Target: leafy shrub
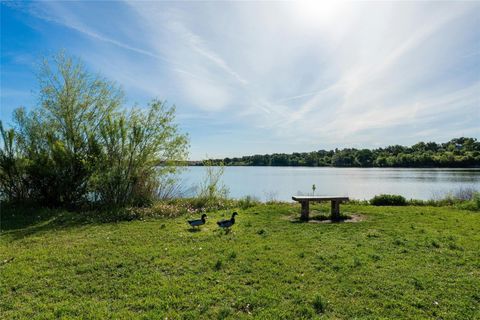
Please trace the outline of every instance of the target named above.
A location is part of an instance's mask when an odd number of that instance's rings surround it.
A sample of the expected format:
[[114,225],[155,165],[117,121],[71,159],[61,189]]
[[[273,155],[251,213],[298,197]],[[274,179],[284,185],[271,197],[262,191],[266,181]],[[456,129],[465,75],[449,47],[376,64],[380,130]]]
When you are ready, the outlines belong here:
[[128,114],[122,113],[106,119],[100,126],[100,136],[98,140],[100,148],[98,160],[95,164],[97,169],[92,177],[92,190],[102,203],[121,205],[142,205],[151,204],[160,186],[160,182],[165,183],[169,180],[161,180],[161,177],[174,172],[176,168],[169,162],[182,160],[185,155],[186,137],[177,133],[176,125],[173,124],[175,108],[168,108],[162,101],[154,100],[146,111],[132,110]]
[[407,200],[407,204],[413,206],[422,206],[429,205],[427,201],[416,199],[409,199],[411,200]]
[[223,174],[225,169],[223,163],[216,165],[211,160],[207,160],[202,164],[205,168],[205,174],[204,178],[198,187],[197,192],[197,207],[202,207],[216,209],[222,209],[221,204],[228,196],[229,191],[227,187],[223,184],[222,179]]
[[480,192],[476,192],[475,194],[474,192],[472,199],[459,204],[458,207],[462,209],[474,211],[480,211]]
[[9,200],[17,203],[24,202],[24,200],[28,198],[28,182],[26,179],[26,169],[27,161],[20,156],[21,149],[20,151],[17,144],[15,143],[16,135],[14,129],[4,130],[1,120],[0,122],[0,132],[2,139],[3,148],[0,148],[0,200]]
[[200,198],[227,198],[229,190],[222,182],[221,180],[223,176],[225,168],[222,162],[216,166],[211,160],[207,160],[202,163],[205,169],[205,176],[202,182],[200,183],[197,195]]
[[380,194],[382,195],[377,195],[370,200],[370,204],[376,206],[403,206],[407,205],[407,201],[406,200],[403,196],[399,195]]
[[82,63],[59,53],[53,60],[53,67],[46,59],[39,74],[40,90],[38,107],[27,113],[22,107],[14,112],[14,127],[6,131],[0,126],[3,141],[0,145],[0,194],[9,201],[30,201],[49,206],[78,207],[86,203],[113,206],[146,205],[152,202],[158,191],[160,178],[166,174],[175,172],[178,164],[186,158],[188,144],[187,137],[179,132],[175,123],[175,108],[153,99],[147,110],[134,108],[127,112],[123,106],[123,91],[114,83],[89,73]]
[[244,210],[255,206],[261,203],[260,202],[257,198],[256,198],[252,196],[247,196],[238,200],[238,207],[239,207]]
[[466,210],[475,211],[480,211],[480,192],[476,191],[472,188],[459,188],[458,190],[452,191],[448,193],[442,197],[438,196],[433,199],[425,200],[411,199],[407,201],[407,205],[420,206],[434,206],[438,207],[443,206],[453,206],[457,208]]

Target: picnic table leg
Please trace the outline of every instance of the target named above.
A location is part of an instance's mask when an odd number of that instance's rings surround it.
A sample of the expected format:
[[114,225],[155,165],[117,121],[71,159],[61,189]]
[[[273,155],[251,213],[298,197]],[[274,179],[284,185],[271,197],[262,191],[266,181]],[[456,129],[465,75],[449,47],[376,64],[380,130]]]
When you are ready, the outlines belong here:
[[340,202],[335,200],[332,200],[331,203],[331,219],[334,220],[339,220],[340,218],[340,211],[339,206],[340,208]]
[[299,218],[303,221],[308,221],[309,219],[309,201],[302,201],[301,204],[301,218]]

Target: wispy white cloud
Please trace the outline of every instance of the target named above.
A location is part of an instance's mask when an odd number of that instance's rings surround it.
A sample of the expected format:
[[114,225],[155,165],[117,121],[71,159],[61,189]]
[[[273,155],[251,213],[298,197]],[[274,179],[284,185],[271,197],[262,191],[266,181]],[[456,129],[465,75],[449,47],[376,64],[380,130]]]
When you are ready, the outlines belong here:
[[[469,90],[477,85],[470,87],[467,95],[462,95],[457,101],[449,100],[448,95],[440,94],[440,97],[426,103],[410,102],[399,105],[397,99],[409,101],[409,96],[415,92],[404,91],[402,96],[398,97],[398,92],[402,90],[406,83],[414,81],[419,77],[418,72],[429,71],[416,69],[401,71],[392,69],[398,64],[404,64],[408,60],[414,66],[417,62],[409,57],[413,51],[418,50],[428,39],[440,31],[445,26],[467,12],[469,8],[459,7],[445,9],[424,22],[421,27],[415,28],[414,32],[408,33],[397,42],[379,59],[374,56],[367,60],[363,59],[350,63],[347,71],[334,83],[325,89],[296,96],[281,101],[285,101],[311,97],[294,111],[287,124],[296,125],[305,133],[318,133],[318,137],[333,133],[335,136],[352,137],[357,133],[368,128],[385,127],[393,126],[402,123],[408,124],[419,120],[418,108],[439,111],[438,106],[442,100],[447,111],[451,110],[460,111],[455,107],[462,103],[475,104],[474,100],[466,100],[479,95],[473,90]],[[431,89],[423,87],[423,94],[428,95]],[[361,50],[362,48],[351,47],[352,50]],[[437,64],[431,67],[436,68],[442,67]],[[392,86],[388,86],[388,81],[392,81]],[[430,58],[436,59],[433,54]],[[419,50],[425,51],[425,47]]]
[[[218,102],[225,101],[225,93],[206,84],[213,81],[202,75],[198,75],[191,72],[186,64],[174,59],[167,58],[161,51],[153,49],[145,49],[128,44],[128,41],[121,41],[105,35],[99,31],[95,30],[88,26],[88,21],[82,21],[83,16],[78,16],[76,12],[58,3],[53,2],[45,3],[41,6],[33,5],[34,6],[23,7],[38,18],[58,24],[73,30],[93,39],[151,58],[159,60],[164,63],[171,71],[190,76],[190,78],[186,81],[186,85],[196,83],[200,86],[190,88],[192,93],[199,93],[200,102],[199,107],[203,109],[205,105],[211,105],[215,109],[219,108]],[[184,28],[179,22],[175,24],[181,33],[180,38],[186,39],[197,53],[204,56],[237,79],[240,83],[245,84],[245,80],[232,70],[228,66],[225,62],[213,52],[208,49],[202,42],[201,38]],[[133,81],[137,82],[136,86],[141,85],[147,92],[154,93],[158,93],[158,89],[152,88],[151,84],[146,83],[142,80],[138,81],[133,74],[128,75],[129,69],[121,71],[128,76],[123,76],[117,72],[115,79],[124,79],[124,82],[129,83]],[[205,104],[205,97],[215,97],[215,94],[210,94],[201,90],[206,88],[210,88],[210,92],[218,94],[219,98],[209,104]],[[98,59],[101,58],[97,55],[93,55]],[[190,79],[195,77],[197,81]],[[184,79],[187,77],[179,76]]]
[[168,61],[165,57],[147,50],[146,50],[132,46],[124,42],[111,38],[91,29],[88,25],[80,20],[81,17],[77,17],[75,13],[67,8],[54,2],[45,2],[40,5],[35,3],[30,6],[22,7],[38,18],[58,24],[100,41],[108,43],[123,49],[129,50],[139,54],[163,60]]
[[170,23],[171,30],[176,34],[176,36],[186,42],[188,46],[192,49],[192,51],[204,57],[233,77],[241,84],[248,84],[247,80],[244,79],[235,71],[216,53],[210,49],[208,47],[203,39],[190,30],[184,25],[179,21],[174,22]]
[[[222,155],[220,150],[235,139],[253,141],[252,135],[259,135],[258,145],[250,144],[252,150],[242,149],[236,155],[254,152],[294,151],[295,146],[302,150],[353,144],[368,146],[396,139],[395,143],[417,139],[433,140],[462,132],[479,135],[472,119],[480,121],[479,82],[478,45],[480,41],[478,16],[480,7],[479,3],[407,3],[361,2],[346,3],[309,1],[291,2],[213,2],[146,2],[129,1],[98,4],[111,16],[107,25],[101,16],[92,14],[93,6],[88,3],[51,2],[27,4],[31,14],[65,28],[89,39],[89,48],[75,48],[75,53],[86,59],[89,65],[123,84],[129,92],[139,96],[156,96],[176,103],[185,126],[203,138],[195,140],[195,150],[205,149],[210,154]],[[214,137],[218,144],[209,144],[207,140]]]
[[[174,69],[178,73],[171,78],[176,79],[179,91],[183,93],[190,104],[205,110],[220,110],[226,107],[236,97],[232,92],[232,87],[237,87],[235,91],[243,90],[249,82],[232,68],[220,54],[211,49],[204,39],[187,26],[185,14],[173,8],[164,8],[164,10],[155,10],[159,7],[152,8],[152,4],[146,4],[135,2],[129,2],[129,4],[141,18],[147,29],[151,30],[151,34],[147,37],[152,48],[164,54],[177,65],[182,65],[182,70]],[[164,41],[157,40],[162,38]]]

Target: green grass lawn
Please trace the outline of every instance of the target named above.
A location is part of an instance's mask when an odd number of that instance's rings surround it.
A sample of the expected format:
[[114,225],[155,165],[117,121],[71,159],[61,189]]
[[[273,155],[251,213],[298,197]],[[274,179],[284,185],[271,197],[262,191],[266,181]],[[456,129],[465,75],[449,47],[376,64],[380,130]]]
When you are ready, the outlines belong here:
[[276,319],[325,318],[480,319],[480,214],[443,207],[384,207],[341,205],[344,212],[363,215],[365,220],[355,223],[301,223],[290,220],[294,215],[298,216],[299,206],[280,204],[276,205],[262,205],[239,211],[237,223],[228,235],[218,229],[214,221],[228,215],[226,211],[210,213],[208,223],[198,232],[191,232],[186,223],[187,217],[111,223],[77,222],[68,220],[74,214],[39,211],[31,220],[14,219],[4,211],[0,247],[0,318],[8,319],[37,318],[128,319],[135,318],[154,319],[245,318]]

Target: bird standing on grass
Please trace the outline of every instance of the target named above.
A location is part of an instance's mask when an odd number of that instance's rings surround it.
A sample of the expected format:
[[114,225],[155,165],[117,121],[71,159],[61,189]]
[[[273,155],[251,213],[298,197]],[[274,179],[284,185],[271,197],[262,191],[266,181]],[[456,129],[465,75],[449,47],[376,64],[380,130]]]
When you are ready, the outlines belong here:
[[201,219],[193,220],[189,220],[188,223],[189,223],[191,227],[198,227],[205,224],[206,222],[207,215],[206,214],[202,214]]
[[239,214],[237,212],[233,212],[231,219],[227,220],[222,220],[217,222],[218,226],[221,228],[228,229],[235,224],[235,216]]

